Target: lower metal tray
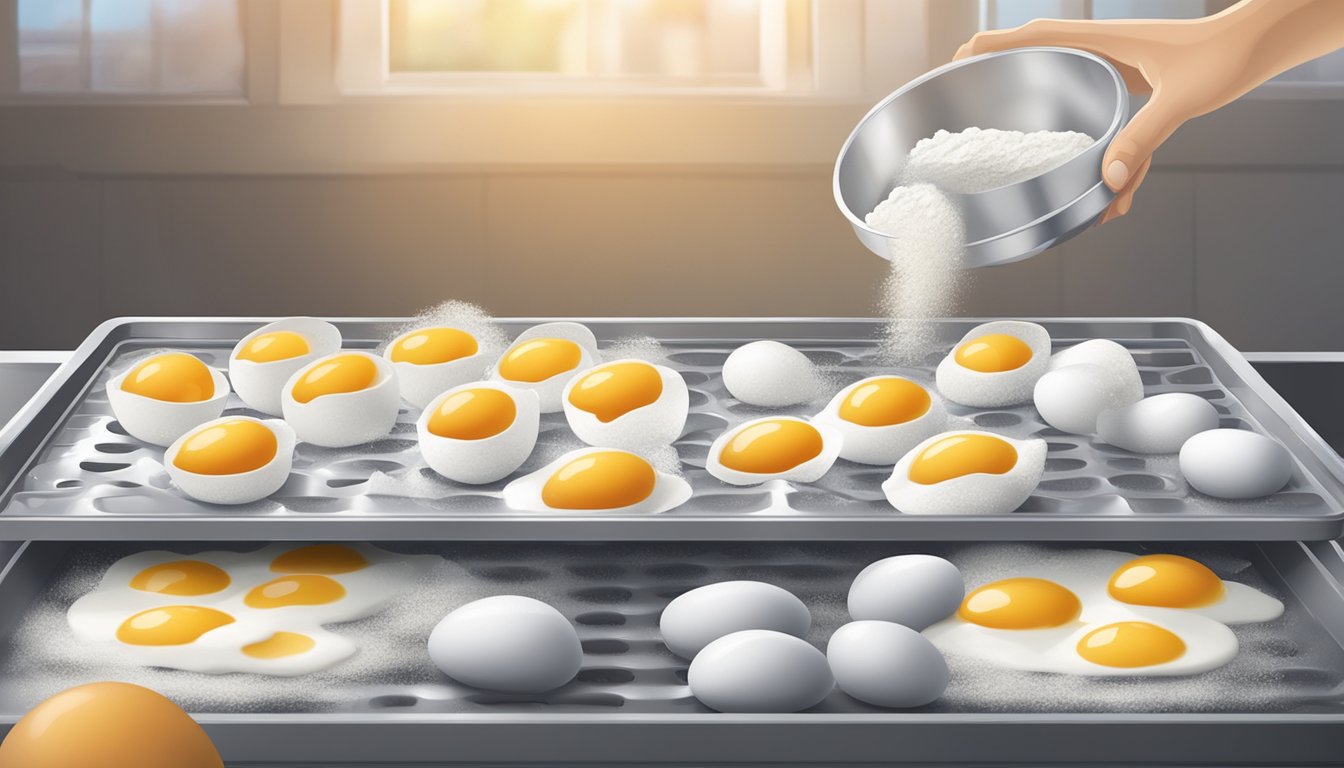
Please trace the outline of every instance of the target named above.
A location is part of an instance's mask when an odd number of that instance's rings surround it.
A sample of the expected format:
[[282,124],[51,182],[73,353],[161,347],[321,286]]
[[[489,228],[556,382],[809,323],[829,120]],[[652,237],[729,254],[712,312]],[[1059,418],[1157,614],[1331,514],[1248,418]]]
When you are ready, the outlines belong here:
[[[1344,463],[1232,348],[1206,325],[1190,320],[1043,319],[1058,349],[1086,338],[1110,338],[1125,344],[1138,362],[1147,392],[1193,392],[1213,402],[1225,426],[1259,430],[1283,442],[1297,462],[1288,487],[1265,500],[1222,502],[1193,492],[1181,478],[1174,457],[1136,456],[1083,436],[1060,433],[1042,422],[1032,406],[979,410],[950,405],[952,415],[1015,437],[1041,436],[1049,443],[1045,474],[1034,495],[1010,515],[909,516],[894,511],[878,487],[890,470],[841,461],[817,483],[730,487],[707,475],[704,465],[710,442],[730,424],[772,412],[743,405],[727,395],[718,373],[729,351],[745,341],[772,337],[795,345],[819,364],[837,389],[862,377],[897,370],[881,365],[875,354],[881,321],[807,319],[587,320],[606,350],[629,336],[652,336],[660,359],[682,372],[691,388],[691,414],[673,458],[696,492],[690,503],[662,515],[557,514],[513,512],[499,498],[504,482],[472,488],[445,481],[423,465],[414,438],[415,411],[404,408],[390,437],[349,450],[328,450],[300,443],[289,482],[272,498],[239,507],[216,507],[189,499],[167,481],[160,450],[127,436],[112,416],[103,388],[107,378],[153,348],[188,349],[222,367],[234,343],[263,319],[112,320],[90,337],[0,439],[0,538],[8,540],[347,540],[472,539],[521,540],[1013,540],[1325,540],[1344,534]],[[533,470],[559,451],[578,446],[560,414],[544,416],[538,450],[521,472]],[[349,347],[372,348],[403,320],[337,320]],[[938,331],[948,347],[978,320],[941,320]],[[932,365],[898,370],[931,383]],[[809,416],[825,402],[774,411]],[[539,320],[501,320],[512,334]],[[227,412],[249,412],[235,397]]]
[[[671,655],[660,642],[656,620],[668,601],[691,587],[733,578],[763,579],[791,590],[809,605],[815,621],[809,640],[820,647],[846,618],[845,593],[856,572],[874,559],[911,551],[941,554],[963,565],[1014,556],[1022,563],[1060,549],[1095,548],[1096,544],[953,544],[735,542],[542,544],[525,542],[389,543],[390,550],[441,555],[443,560],[424,583],[372,619],[332,627],[360,643],[360,655],[340,666],[307,678],[215,677],[113,664],[72,640],[64,622],[65,609],[117,558],[139,550],[255,549],[256,543],[82,544],[36,542],[7,546],[8,564],[0,575],[0,734],[34,703],[68,686],[113,678],[149,685],[180,702],[202,722],[230,764],[514,764],[618,765],[645,764],[1158,764],[1205,765],[1340,764],[1344,754],[1344,555],[1336,543],[1111,544],[1106,547],[1134,552],[1174,552],[1196,557],[1220,573],[1283,599],[1286,613],[1271,623],[1235,627],[1242,651],[1229,666],[1192,678],[1085,679],[1042,674],[989,672],[951,656],[952,683],[943,699],[917,711],[887,712],[867,707],[837,692],[812,711],[791,715],[726,715],[709,712],[691,697],[685,684],[686,662]],[[478,596],[503,593],[526,594],[553,604],[577,625],[584,647],[583,668],[575,682],[541,697],[496,695],[455,684],[434,670],[423,648],[429,629],[446,611]]]

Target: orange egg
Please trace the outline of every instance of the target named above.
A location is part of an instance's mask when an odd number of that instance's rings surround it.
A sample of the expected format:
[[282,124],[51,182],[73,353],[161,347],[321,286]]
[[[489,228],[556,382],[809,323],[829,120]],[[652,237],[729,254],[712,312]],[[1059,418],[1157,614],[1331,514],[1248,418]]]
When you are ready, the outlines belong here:
[[213,376],[208,367],[197,357],[183,353],[166,353],[151,357],[136,365],[121,382],[122,390],[148,398],[165,402],[188,403],[206,401],[214,396],[215,388]]

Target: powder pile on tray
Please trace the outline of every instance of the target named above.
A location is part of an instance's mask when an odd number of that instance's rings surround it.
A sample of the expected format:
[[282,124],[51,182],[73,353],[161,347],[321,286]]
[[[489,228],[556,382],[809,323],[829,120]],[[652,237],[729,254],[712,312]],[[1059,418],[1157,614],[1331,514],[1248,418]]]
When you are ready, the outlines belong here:
[[964,266],[965,225],[956,204],[947,194],[973,194],[1020,182],[1057,167],[1088,148],[1094,140],[1082,132],[1026,132],[973,128],[955,133],[942,130],[916,144],[908,155],[898,186],[864,219],[868,226],[893,238],[891,245],[891,272],[884,286],[881,306],[889,321],[883,351],[890,362],[915,364],[934,351],[933,319],[953,315],[969,281]]

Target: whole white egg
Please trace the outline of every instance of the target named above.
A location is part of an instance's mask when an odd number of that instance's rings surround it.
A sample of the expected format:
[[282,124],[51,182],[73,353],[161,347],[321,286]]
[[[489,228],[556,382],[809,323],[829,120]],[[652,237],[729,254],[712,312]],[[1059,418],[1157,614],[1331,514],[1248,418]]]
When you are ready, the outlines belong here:
[[670,445],[682,434],[689,412],[689,390],[681,374],[665,366],[634,359],[621,359],[600,364],[573,377],[563,390],[562,405],[568,424],[576,436],[589,445],[633,450]]
[[1135,390],[1125,378],[1117,376],[1099,365],[1084,363],[1070,365],[1047,372],[1036,383],[1033,397],[1035,406],[1044,421],[1060,431],[1076,434],[1092,434],[1096,432],[1098,417],[1104,411],[1131,405],[1142,397],[1142,389]]
[[113,377],[106,386],[106,393],[115,417],[128,434],[142,441],[159,446],[167,446],[192,429],[219,416],[224,410],[230,391],[229,383],[223,373],[206,365],[196,356],[179,352],[165,352],[142,358],[129,368]]
[[747,630],[722,637],[709,644],[691,662],[688,673],[688,683],[692,694],[702,703],[714,710],[729,713],[785,713],[802,711],[818,704],[834,689],[834,679],[825,655],[806,641],[791,635],[767,630]]
[[1172,454],[1178,452],[1187,440],[1199,433],[1218,428],[1220,422],[1216,408],[1205,398],[1189,393],[1174,392],[1154,395],[1127,406],[1102,412],[1097,421],[1097,434],[1102,441],[1122,449],[1143,454]]
[[1288,451],[1280,443],[1257,433],[1236,429],[1214,429],[1194,435],[1180,448],[1179,467],[1186,480],[1199,492],[1224,499],[1252,499],[1270,495],[1282,489],[1292,477],[1293,463]]
[[567,618],[546,603],[527,597],[503,595],[480,599],[455,609],[436,625],[428,640],[428,652],[433,663],[445,674],[463,684],[488,690],[513,693],[540,693],[556,689],[572,680],[581,668],[583,652],[577,632]]
[[387,435],[396,422],[401,400],[392,364],[383,358],[366,352],[346,350],[317,359],[295,372],[286,383],[282,395],[282,413],[301,441],[324,447],[343,447],[363,444]]
[[453,481],[470,484],[488,484],[506,477],[523,465],[532,453],[538,438],[540,413],[536,391],[516,389],[496,382],[471,382],[451,389],[432,399],[417,420],[418,445],[425,462],[439,474]]
[[1019,321],[997,321],[980,325],[968,332],[936,368],[936,383],[939,393],[948,400],[971,407],[1005,407],[1030,402],[1035,382],[1048,370],[1052,343],[1048,331],[1038,324]]
[[562,398],[565,387],[578,373],[591,367],[598,358],[598,347],[596,338],[591,330],[582,324],[571,322],[553,322],[537,325],[522,332],[504,352],[491,370],[490,378],[517,388],[531,389],[537,392],[542,414],[562,411]]
[[987,432],[971,430],[946,432],[928,439],[915,447],[895,465],[891,477],[881,485],[889,503],[905,514],[986,515],[1009,513],[1021,506],[1035,490],[1043,473],[1047,448],[1044,440],[1036,439],[1018,440]]
[[942,402],[921,385],[903,377],[885,375],[866,378],[843,388],[812,421],[833,426],[843,436],[839,458],[870,465],[892,465],[919,442],[947,428],[947,414]]
[[811,614],[801,600],[791,593],[777,586],[755,581],[731,581],[712,584],[688,591],[671,601],[661,614],[659,625],[663,640],[672,652],[684,658],[693,658],[708,644],[722,636],[749,629],[771,630],[799,637],[805,636],[811,625]]
[[1143,387],[1140,372],[1131,354],[1123,345],[1108,339],[1090,339],[1062,350],[1051,357],[1049,370],[1054,371],[1071,365],[1086,364],[1095,365],[1107,371],[1108,375],[1118,379],[1116,386],[1122,389],[1133,402],[1143,397]]
[[331,323],[313,318],[297,317],[279,320],[262,326],[243,337],[230,353],[229,374],[233,388],[247,406],[269,415],[278,416],[282,413],[282,392],[285,384],[296,371],[317,359],[339,351],[342,341],[341,332]]
[[760,340],[743,345],[734,350],[724,362],[722,372],[723,384],[731,396],[746,404],[763,407],[782,407],[805,403],[816,397],[824,382],[816,367],[806,355],[790,346],[773,340]]
[[856,621],[843,626],[834,632],[828,643],[826,654],[837,685],[843,691],[854,698],[875,706],[889,708],[907,708],[923,706],[939,698],[946,689],[949,679],[949,671],[942,653],[918,631],[902,625],[881,621]]
[[925,554],[911,554],[891,557],[871,563],[861,571],[851,584],[847,603],[850,616],[856,621],[870,620],[895,623],[920,631],[952,614],[960,604],[965,594],[964,580],[958,568],[947,559]]
[[165,451],[164,464],[169,478],[187,495],[204,502],[229,505],[249,503],[269,496],[281,488],[289,477],[296,437],[292,428],[280,419],[260,420],[243,416],[226,416],[203,424],[179,438]]

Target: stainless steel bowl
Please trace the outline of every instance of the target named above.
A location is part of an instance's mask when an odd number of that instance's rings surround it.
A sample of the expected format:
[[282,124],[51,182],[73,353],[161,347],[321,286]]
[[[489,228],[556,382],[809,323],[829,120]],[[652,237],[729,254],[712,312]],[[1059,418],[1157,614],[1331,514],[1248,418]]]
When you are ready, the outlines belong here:
[[998,265],[1029,258],[1087,228],[1106,208],[1114,196],[1101,178],[1101,163],[1106,147],[1129,117],[1129,97],[1122,78],[1110,63],[1090,53],[1067,48],[1024,48],[988,54],[951,63],[913,80],[878,103],[858,124],[840,151],[834,174],[835,200],[865,246],[883,258],[890,258],[890,238],[864,224],[864,217],[890,194],[901,174],[906,157],[917,142],[941,129],[956,132],[972,127],[1025,131],[1080,131],[1097,139],[1086,151],[1061,166],[1029,180],[977,194],[951,195],[962,211],[966,227],[966,264],[972,267]]

